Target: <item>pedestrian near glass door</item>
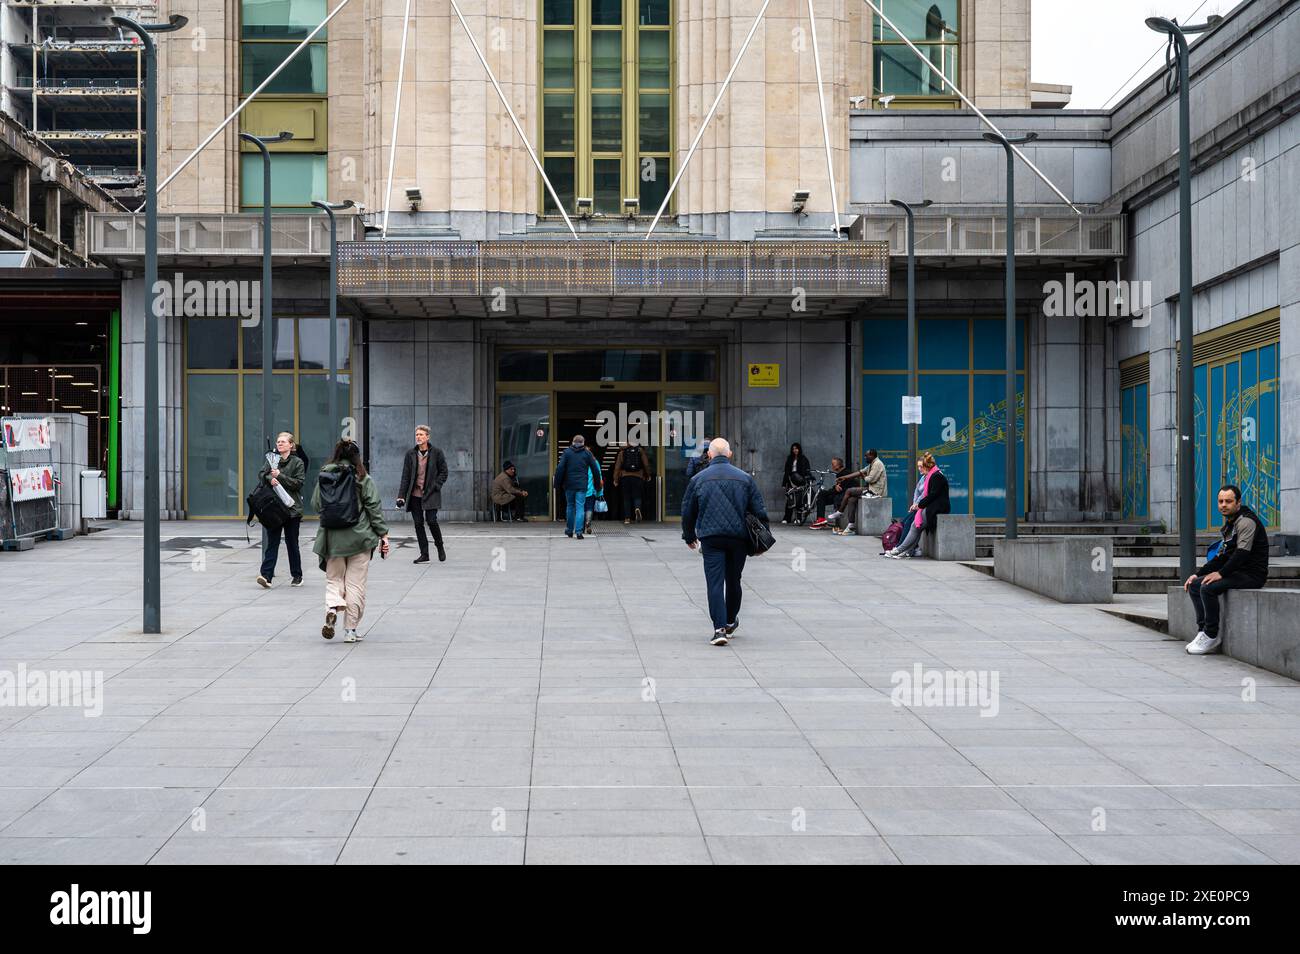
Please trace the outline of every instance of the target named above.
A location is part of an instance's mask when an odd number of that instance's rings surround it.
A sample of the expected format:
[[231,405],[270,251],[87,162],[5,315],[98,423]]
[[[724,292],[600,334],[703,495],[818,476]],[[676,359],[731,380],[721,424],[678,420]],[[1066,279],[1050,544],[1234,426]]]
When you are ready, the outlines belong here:
[[299,544],[299,533],[303,514],[302,505],[302,492],[306,474],[304,462],[295,453],[294,435],[289,432],[282,432],[277,436],[275,453],[267,453],[268,460],[259,473],[259,480],[272,488],[279,488],[288,494],[292,502],[288,505],[291,516],[282,527],[262,527],[263,556],[257,583],[264,588],[271,588],[277,563],[281,537],[283,537],[288,556],[292,586],[301,586],[303,574]]
[[417,564],[428,563],[430,559],[425,523],[431,531],[440,562],[445,562],[447,557],[437,516],[441,498],[440,492],[448,477],[448,469],[445,457],[441,449],[431,444],[429,426],[421,424],[415,428],[416,445],[406,453],[396,504],[399,509],[406,509],[413,516],[420,554],[413,562]]

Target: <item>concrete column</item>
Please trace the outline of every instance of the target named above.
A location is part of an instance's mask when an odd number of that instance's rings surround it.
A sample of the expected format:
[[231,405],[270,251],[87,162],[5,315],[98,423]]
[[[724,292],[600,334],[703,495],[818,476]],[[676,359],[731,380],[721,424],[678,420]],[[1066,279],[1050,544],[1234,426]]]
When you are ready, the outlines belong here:
[[[44,191],[44,224],[43,228],[47,235],[56,240],[61,240],[61,206],[60,191],[57,186],[47,186]],[[63,257],[61,251],[57,253],[58,263],[63,264]]]
[[[143,518],[144,454],[144,350],[146,297],[143,278],[131,278],[122,282],[121,343],[122,377],[121,397],[122,415],[122,447],[121,454],[122,488],[121,512],[124,519],[138,520]],[[162,520],[182,518],[183,379],[182,319],[165,317],[159,323],[160,508]]]
[[89,210],[85,207],[79,206],[74,209],[74,234],[73,247],[78,256],[85,257],[88,251]]
[[14,167],[13,192],[11,210],[24,223],[30,223],[30,193],[31,167],[25,164],[20,164]]

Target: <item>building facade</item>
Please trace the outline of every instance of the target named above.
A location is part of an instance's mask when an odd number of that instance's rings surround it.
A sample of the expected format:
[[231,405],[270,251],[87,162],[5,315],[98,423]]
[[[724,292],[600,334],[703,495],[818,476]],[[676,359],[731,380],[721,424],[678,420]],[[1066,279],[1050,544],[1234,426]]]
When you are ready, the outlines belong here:
[[[416,0],[404,30],[404,5],[351,0],[193,161],[185,160],[337,5],[231,0],[223,5],[175,3],[191,25],[162,43],[161,172],[178,171],[162,193],[164,279],[258,280],[262,160],[236,134],[294,133],[273,150],[275,412],[319,464],[340,424],[328,421],[328,234],[311,201],[354,199],[365,211],[340,217],[339,293],[344,362],[334,385],[389,505],[414,425],[430,423],[452,471],[442,500],[450,519],[487,516],[487,486],[505,458],[517,463],[538,519],[553,516],[547,480],[557,451],[573,432],[657,420],[650,514],[674,518],[691,439],[724,433],[774,505],[789,444],[798,440],[817,467],[879,449],[901,512],[910,468],[900,410],[907,370],[904,218],[889,200],[935,203],[917,214],[920,447],[935,454],[951,479],[954,509],[995,521],[1005,514],[1006,441],[1017,441],[1018,509],[1031,520],[1176,524],[1176,101],[1158,70],[1111,111],[1062,110],[1067,91],[1030,82],[1028,0],[887,0],[878,4],[902,36],[860,2],[828,0],[772,0],[698,144],[694,141],[752,28],[761,0],[718,6],[697,0],[506,0],[485,4]],[[1296,222],[1300,2],[1245,0],[1192,46],[1199,525],[1213,526],[1212,490],[1232,480],[1276,530],[1300,533],[1300,434],[1293,423],[1300,396],[1300,245]],[[234,315],[163,316],[163,513],[239,517],[261,447],[261,333]],[[90,253],[121,277],[123,516],[139,513],[143,289],[139,222],[123,212],[92,216]],[[1006,135],[1038,133],[1023,153],[1070,204],[1026,164],[1016,162],[1016,426],[1006,427],[1004,259],[1005,158],[945,80],[957,84]],[[513,112],[547,173],[552,195],[514,126]],[[607,459],[628,436],[626,429],[597,442]],[[651,239],[645,234],[680,176]]]

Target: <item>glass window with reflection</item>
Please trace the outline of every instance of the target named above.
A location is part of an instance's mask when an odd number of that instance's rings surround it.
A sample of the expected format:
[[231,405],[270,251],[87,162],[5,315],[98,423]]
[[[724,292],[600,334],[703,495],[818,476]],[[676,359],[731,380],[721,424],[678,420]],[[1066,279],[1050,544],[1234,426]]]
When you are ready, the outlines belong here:
[[593,199],[595,216],[654,215],[667,194],[673,167],[673,0],[538,0],[543,92],[540,128],[544,169],[559,199],[559,204],[544,185],[540,191],[543,215],[575,214],[577,197]]

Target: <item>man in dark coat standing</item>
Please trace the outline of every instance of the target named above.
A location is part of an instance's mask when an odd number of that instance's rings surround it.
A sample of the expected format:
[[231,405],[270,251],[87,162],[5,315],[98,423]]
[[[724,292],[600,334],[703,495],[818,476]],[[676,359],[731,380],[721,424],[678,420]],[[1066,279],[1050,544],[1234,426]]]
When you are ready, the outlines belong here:
[[600,466],[592,454],[585,446],[585,437],[580,434],[573,436],[571,444],[562,454],[553,477],[553,485],[556,490],[564,492],[566,523],[565,536],[580,540],[584,538],[586,495],[589,474],[591,475],[593,488],[598,491],[603,488],[603,479]]
[[709,444],[709,464],[688,482],[681,506],[682,537],[691,549],[702,548],[709,609],[713,625],[712,645],[726,645],[739,626],[738,615],[742,597],[741,578],[751,543],[745,515],[752,513],[766,525],[769,521],[760,491],[752,476],[729,463],[732,451],[726,439],[716,438]]
[[432,533],[440,563],[447,559],[437,515],[440,504],[440,491],[448,476],[448,469],[443,451],[429,443],[430,431],[428,425],[418,425],[415,431],[416,446],[406,453],[396,504],[399,509],[405,509],[413,515],[420,553],[414,564],[426,563],[430,560],[425,522]]

